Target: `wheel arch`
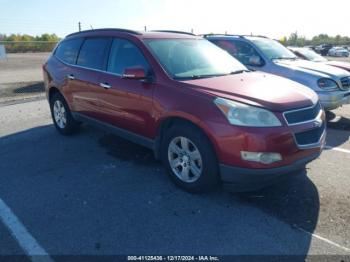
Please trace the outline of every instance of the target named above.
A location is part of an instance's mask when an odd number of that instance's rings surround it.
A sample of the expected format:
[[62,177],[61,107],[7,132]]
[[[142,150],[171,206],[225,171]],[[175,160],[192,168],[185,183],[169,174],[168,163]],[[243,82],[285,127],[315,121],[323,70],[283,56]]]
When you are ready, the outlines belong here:
[[48,99],[50,103],[51,101],[51,100],[54,94],[59,93],[63,96],[59,89],[55,87],[50,87],[50,88],[48,92]]
[[50,104],[51,102],[51,98],[52,100],[53,95],[58,93],[59,94],[63,97],[68,106],[68,107],[72,112],[73,110],[71,103],[69,103],[69,101],[63,92],[58,88],[54,86],[51,86],[48,91],[48,100]]
[[217,147],[215,140],[211,134],[207,131],[205,126],[201,121],[190,116],[186,116],[180,115],[182,116],[176,115],[170,115],[172,116],[167,116],[161,119],[158,124],[156,133],[156,137],[154,147],[154,151],[156,159],[160,159],[160,156],[161,146],[166,130],[177,124],[187,124],[192,126],[202,132],[208,140],[209,141],[216,156],[218,156],[217,153],[218,152]]

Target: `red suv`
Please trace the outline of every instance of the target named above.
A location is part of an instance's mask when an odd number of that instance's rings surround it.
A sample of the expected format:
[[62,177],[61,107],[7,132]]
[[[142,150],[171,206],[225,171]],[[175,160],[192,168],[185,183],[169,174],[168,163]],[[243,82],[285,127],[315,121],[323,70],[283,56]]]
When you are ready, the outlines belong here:
[[132,141],[153,149],[156,158],[161,159],[171,179],[183,189],[193,192],[205,191],[213,188],[222,182],[233,190],[239,191],[256,189],[270,184],[281,177],[294,176],[296,171],[304,168],[307,163],[319,156],[325,141],[325,127],[324,112],[320,105],[317,95],[310,89],[290,80],[264,73],[252,72],[220,48],[206,40],[191,34],[172,31],[139,32],[122,29],[100,29],[71,34],[61,41],[43,67],[47,97],[50,104],[54,124],[61,134],[66,135],[76,131],[81,121],[99,126]]

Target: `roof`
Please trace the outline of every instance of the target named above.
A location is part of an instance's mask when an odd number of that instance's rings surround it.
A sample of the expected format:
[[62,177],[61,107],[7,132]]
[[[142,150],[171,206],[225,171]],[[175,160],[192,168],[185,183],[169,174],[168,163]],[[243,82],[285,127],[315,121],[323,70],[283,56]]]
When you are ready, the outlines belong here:
[[88,30],[77,32],[67,35],[66,38],[72,38],[80,36],[82,37],[95,36],[109,35],[112,36],[116,35],[125,34],[139,38],[144,39],[148,39],[153,38],[157,39],[162,38],[166,39],[173,38],[199,38],[199,36],[197,36],[191,33],[186,32],[166,30],[146,31],[138,31],[126,29],[114,28],[101,28],[103,29],[98,29]]

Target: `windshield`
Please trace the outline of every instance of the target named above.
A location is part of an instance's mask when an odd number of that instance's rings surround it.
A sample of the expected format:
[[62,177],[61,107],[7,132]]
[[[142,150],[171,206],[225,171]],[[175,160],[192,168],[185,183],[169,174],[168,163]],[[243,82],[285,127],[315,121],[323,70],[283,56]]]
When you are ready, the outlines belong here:
[[225,75],[247,71],[247,68],[223,50],[206,40],[202,39],[150,39],[145,41],[147,45],[168,74],[175,79],[198,78],[204,78]]
[[251,38],[251,40],[264,54],[266,56],[271,60],[276,59],[296,59],[297,57],[289,50],[277,41],[265,38]]
[[306,57],[306,59],[311,61],[318,62],[324,62],[328,60],[326,59],[320,55],[313,51],[309,49],[305,48],[301,48],[296,50],[296,52],[300,53],[302,56]]

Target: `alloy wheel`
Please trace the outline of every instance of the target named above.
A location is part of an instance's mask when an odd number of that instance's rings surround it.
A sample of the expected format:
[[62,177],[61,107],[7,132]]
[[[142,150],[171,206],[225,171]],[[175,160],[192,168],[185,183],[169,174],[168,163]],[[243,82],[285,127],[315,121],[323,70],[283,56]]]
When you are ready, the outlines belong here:
[[189,183],[195,182],[201,176],[203,168],[202,157],[198,149],[194,143],[190,140],[188,138],[179,136],[172,139],[169,144],[168,151],[168,158],[170,166],[172,170],[177,177],[184,182]]
[[67,123],[67,117],[65,108],[62,102],[58,100],[56,100],[54,104],[53,111],[53,113],[55,121],[59,128],[64,129]]

